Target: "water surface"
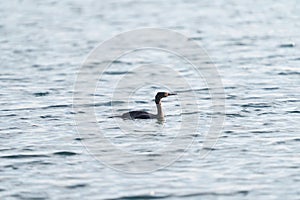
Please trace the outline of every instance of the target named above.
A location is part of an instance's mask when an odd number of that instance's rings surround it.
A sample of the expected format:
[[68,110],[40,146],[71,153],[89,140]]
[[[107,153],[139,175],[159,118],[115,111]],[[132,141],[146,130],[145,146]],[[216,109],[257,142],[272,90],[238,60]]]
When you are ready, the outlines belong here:
[[[299,195],[300,178],[299,95],[300,84],[299,17],[299,6],[297,1],[268,1],[258,2],[220,1],[216,2],[206,1],[138,1],[134,0],[118,1],[36,1],[35,0],[0,2],[0,47],[1,51],[0,94],[0,116],[1,120],[0,137],[0,199],[144,199],[153,198],[176,199],[242,199],[297,199]],[[184,156],[171,165],[155,172],[135,175],[117,171],[96,160],[81,144],[82,138],[77,134],[72,105],[73,88],[80,65],[91,50],[101,42],[121,32],[143,27],[160,27],[173,29],[196,41],[205,48],[221,74],[226,96],[226,117],[221,135],[209,155],[203,159],[198,157],[198,152],[201,148],[201,137],[197,138],[194,146],[187,150]],[[129,151],[143,152],[167,144],[174,136],[168,132],[164,134],[121,135],[110,123],[110,117],[101,122],[106,135],[115,144]],[[128,108],[126,100],[114,102],[119,113],[135,107],[148,110],[156,109],[152,100],[154,87],[138,89],[137,94],[149,94],[140,98],[134,96]],[[211,117],[208,92],[200,81],[197,94],[201,96],[202,107],[199,115],[203,123],[199,130],[199,134],[208,130],[207,123]],[[179,120],[178,102],[168,99],[164,104],[167,111],[166,127],[173,128]],[[106,116],[111,104],[107,95],[111,88],[99,88],[100,102],[96,106],[97,116]],[[133,62],[147,62],[147,58],[142,56],[115,63],[116,67],[130,66]],[[113,80],[123,74],[121,70],[104,74],[108,80]],[[127,165],[128,159],[119,157],[119,165]],[[148,123],[158,128],[162,126],[154,121],[140,123]]]

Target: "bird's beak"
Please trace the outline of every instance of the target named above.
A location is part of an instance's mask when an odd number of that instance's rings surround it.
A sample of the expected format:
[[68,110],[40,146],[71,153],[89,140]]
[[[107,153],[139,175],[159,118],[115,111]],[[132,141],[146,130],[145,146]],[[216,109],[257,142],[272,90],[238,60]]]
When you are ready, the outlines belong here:
[[175,93],[168,93],[168,96],[174,95],[178,95]]

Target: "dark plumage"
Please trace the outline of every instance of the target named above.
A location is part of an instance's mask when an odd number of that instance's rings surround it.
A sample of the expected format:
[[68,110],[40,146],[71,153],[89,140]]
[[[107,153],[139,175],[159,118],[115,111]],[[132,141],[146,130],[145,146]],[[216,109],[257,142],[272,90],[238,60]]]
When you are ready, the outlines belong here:
[[149,113],[145,111],[131,111],[127,113],[125,113],[122,115],[122,119],[123,118],[140,119],[149,119],[156,118],[156,115]]
[[162,111],[161,103],[161,99],[168,96],[172,95],[176,95],[176,94],[164,92],[158,92],[155,97],[155,101],[157,108],[157,114],[152,114],[145,111],[132,111],[122,114],[124,115],[119,116],[124,119],[149,119],[160,118],[164,118],[164,115]]

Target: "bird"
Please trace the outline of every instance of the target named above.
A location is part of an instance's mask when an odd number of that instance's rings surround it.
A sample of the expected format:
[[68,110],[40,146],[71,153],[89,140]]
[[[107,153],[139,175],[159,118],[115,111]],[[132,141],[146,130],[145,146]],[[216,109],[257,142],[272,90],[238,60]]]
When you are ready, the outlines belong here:
[[162,119],[164,118],[164,114],[162,108],[161,102],[162,98],[169,97],[167,96],[177,95],[176,93],[160,92],[158,92],[155,97],[155,101],[157,109],[157,114],[147,113],[149,112],[143,111],[133,111],[127,112],[120,116],[118,116],[124,119]]

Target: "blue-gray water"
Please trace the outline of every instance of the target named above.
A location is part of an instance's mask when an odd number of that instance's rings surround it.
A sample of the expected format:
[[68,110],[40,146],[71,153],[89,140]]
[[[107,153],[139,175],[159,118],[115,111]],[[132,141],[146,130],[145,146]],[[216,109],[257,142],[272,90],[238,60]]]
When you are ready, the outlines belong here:
[[[300,193],[300,138],[299,134],[300,92],[300,8],[298,1],[249,1],[241,3],[237,0],[225,1],[139,1],[135,0],[115,1],[92,1],[68,0],[36,1],[30,0],[18,1],[14,0],[0,3],[0,48],[1,52],[0,91],[0,199],[145,199],[154,198],[177,199],[299,199]],[[161,27],[176,30],[197,41],[207,52],[218,68],[222,78],[226,99],[226,116],[222,133],[209,155],[201,159],[191,151],[170,166],[151,173],[133,175],[114,170],[95,160],[82,145],[75,126],[72,106],[73,88],[79,68],[89,52],[101,42],[121,32],[142,27]],[[102,115],[101,111],[112,104],[105,102],[99,105],[98,115]],[[144,97],[137,105],[145,106],[152,102]],[[170,135],[160,135],[147,140],[165,139]],[[118,163],[126,165],[128,161],[120,156]],[[166,126],[174,124],[172,116],[166,122]],[[104,133],[111,133],[110,137],[114,137],[114,130],[108,129]],[[171,99],[166,105],[172,107]],[[175,108],[168,112],[177,112]],[[205,120],[205,108],[202,113]]]

